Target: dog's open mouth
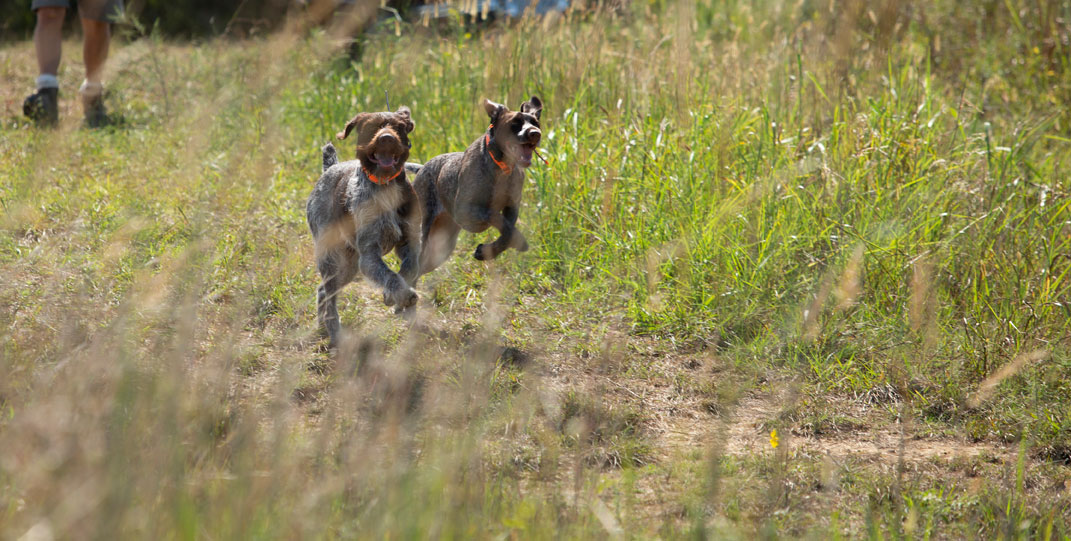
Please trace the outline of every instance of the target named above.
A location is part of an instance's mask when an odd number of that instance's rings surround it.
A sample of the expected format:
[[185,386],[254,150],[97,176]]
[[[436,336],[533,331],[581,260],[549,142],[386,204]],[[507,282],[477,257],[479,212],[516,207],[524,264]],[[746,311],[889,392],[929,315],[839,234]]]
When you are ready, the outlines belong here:
[[372,158],[378,167],[385,170],[393,168],[397,161],[397,159],[393,152],[377,152]]
[[520,148],[521,150],[521,165],[527,167],[531,165],[533,154],[535,150],[537,145],[529,143],[530,144],[522,144]]

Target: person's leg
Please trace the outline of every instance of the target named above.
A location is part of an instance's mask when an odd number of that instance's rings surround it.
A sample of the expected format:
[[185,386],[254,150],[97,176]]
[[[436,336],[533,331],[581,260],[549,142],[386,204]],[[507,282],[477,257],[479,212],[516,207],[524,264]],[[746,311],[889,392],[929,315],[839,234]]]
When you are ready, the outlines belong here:
[[119,15],[122,9],[122,0],[81,0],[79,5],[83,35],[83,52],[86,71],[85,79],[79,91],[81,96],[87,124],[91,127],[101,126],[108,122],[103,102],[103,68],[108,55],[111,30],[110,20]]
[[104,125],[107,121],[106,113],[103,103],[103,85],[101,79],[104,65],[107,58],[110,38],[110,23],[82,17],[81,21],[84,35],[83,42],[83,52],[86,71],[85,80],[79,90],[83,106],[86,122],[91,127],[98,127]]
[[83,48],[84,59],[86,70],[86,81],[90,84],[100,84],[104,64],[108,55],[110,35],[110,26],[108,22],[85,18],[81,19],[84,37]]
[[49,6],[36,9],[37,20],[33,38],[40,75],[57,75],[61,58],[62,28],[66,12],[66,8]]
[[60,63],[60,48],[63,42],[63,18],[66,14],[66,0],[34,0],[30,6],[37,16],[37,24],[33,29],[33,46],[37,59],[37,69],[36,92],[30,94],[22,104],[22,113],[39,125],[54,125],[59,118],[59,104],[60,82],[56,75],[59,71]]
[[35,0],[32,4],[37,20],[34,33],[34,43],[39,72],[36,82],[36,92],[25,99],[23,106],[24,114],[40,125],[54,125],[58,119],[58,81],[57,74],[61,58],[62,28],[66,11],[66,0]]

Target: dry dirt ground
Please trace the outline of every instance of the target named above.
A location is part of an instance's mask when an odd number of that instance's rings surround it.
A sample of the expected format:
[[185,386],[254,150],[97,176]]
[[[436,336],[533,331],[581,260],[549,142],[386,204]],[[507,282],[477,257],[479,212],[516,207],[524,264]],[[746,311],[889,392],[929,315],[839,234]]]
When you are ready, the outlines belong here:
[[[732,367],[711,347],[630,335],[619,320],[593,325],[590,332],[565,333],[532,315],[531,300],[522,299],[501,311],[504,347],[512,343],[538,344],[511,349],[511,360],[520,357],[526,385],[537,394],[562,396],[577,391],[608,406],[640,411],[644,420],[642,434],[651,451],[627,487],[606,491],[607,502],[629,489],[636,515],[655,524],[680,522],[685,515],[684,500],[704,497],[703,478],[713,460],[741,465],[736,482],[723,481],[723,491],[744,494],[747,484],[767,486],[768,482],[754,482],[767,474],[775,461],[801,464],[784,484],[797,493],[750,512],[755,520],[778,509],[817,516],[809,525],[825,526],[832,511],[865,498],[869,485],[857,479],[902,479],[905,485],[927,486],[935,480],[977,491],[984,479],[1012,477],[1019,457],[1019,446],[992,441],[973,442],[950,427],[934,427],[917,424],[898,400],[872,401],[844,396],[809,397],[783,374],[750,371]],[[434,309],[425,302],[422,308],[427,328],[445,335],[488,322],[488,312],[475,289],[462,297],[468,301]],[[376,328],[391,317],[377,302],[377,294],[365,284],[351,284],[342,303],[358,303],[362,322],[350,327],[358,332]],[[817,430],[800,410],[834,412],[841,421]],[[862,494],[828,488],[849,471]],[[614,467],[603,467],[601,476],[620,483],[626,474]],[[847,515],[843,520],[850,531],[861,532],[862,517]],[[568,501],[576,490],[563,480],[561,485]],[[767,487],[748,497],[763,501]],[[778,429],[778,447],[771,445],[771,431]],[[527,339],[515,340],[516,329],[522,329]],[[718,496],[722,504],[733,496]],[[1024,456],[1028,469],[1034,460]]]

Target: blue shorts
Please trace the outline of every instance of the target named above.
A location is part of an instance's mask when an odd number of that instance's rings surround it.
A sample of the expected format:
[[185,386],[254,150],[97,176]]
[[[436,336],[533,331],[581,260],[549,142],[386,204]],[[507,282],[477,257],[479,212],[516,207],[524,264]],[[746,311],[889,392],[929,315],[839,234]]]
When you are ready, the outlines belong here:
[[[79,17],[82,18],[106,22],[114,22],[122,12],[123,8],[123,4],[122,0],[78,0]],[[35,11],[40,8],[49,7],[57,7],[70,9],[72,3],[68,0],[32,0],[31,10]]]

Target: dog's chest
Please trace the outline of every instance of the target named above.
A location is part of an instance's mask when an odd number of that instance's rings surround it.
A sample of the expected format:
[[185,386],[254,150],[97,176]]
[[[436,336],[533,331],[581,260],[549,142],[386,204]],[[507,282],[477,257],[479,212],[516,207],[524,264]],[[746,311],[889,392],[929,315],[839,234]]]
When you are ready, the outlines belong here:
[[349,204],[347,206],[354,223],[354,228],[357,235],[369,234],[381,236],[383,243],[392,243],[401,238],[401,226],[402,218],[399,213],[399,209],[404,203],[404,195],[397,185],[374,186],[367,179],[353,178],[347,192]]
[[491,204],[492,208],[500,209],[509,206],[515,206],[519,203],[524,176],[521,172],[514,171],[510,174],[504,174],[500,173],[495,175],[492,191]]

